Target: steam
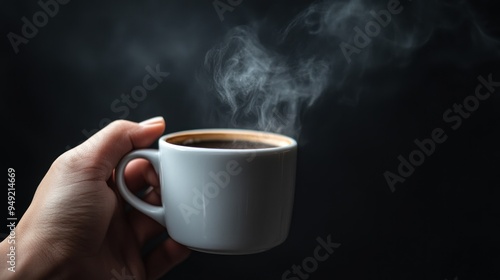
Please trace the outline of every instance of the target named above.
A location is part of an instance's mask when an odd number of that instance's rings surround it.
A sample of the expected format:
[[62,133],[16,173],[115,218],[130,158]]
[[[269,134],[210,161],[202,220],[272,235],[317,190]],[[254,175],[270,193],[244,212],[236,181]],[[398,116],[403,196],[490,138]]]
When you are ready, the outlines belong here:
[[229,108],[232,118],[232,122],[252,126],[254,121],[257,128],[261,130],[285,133],[293,132],[299,126],[297,117],[302,105],[309,106],[313,104],[327,85],[329,68],[328,63],[312,57],[292,61],[283,55],[268,49],[260,43],[253,29],[246,27],[237,27],[229,32],[223,45],[208,52],[205,64],[212,71],[215,82],[215,90],[219,97]]
[[[465,25],[471,27],[461,32],[482,49],[494,50],[498,55],[498,41],[490,37],[481,29],[469,7],[463,1],[453,5],[439,1],[402,1],[398,7],[398,12],[385,17],[385,22],[377,21],[377,15],[388,14],[388,1],[381,1],[379,6],[368,0],[324,1],[315,3],[300,13],[283,29],[270,35],[265,22],[256,23],[250,26],[238,26],[229,31],[221,44],[208,51],[205,58],[205,66],[210,76],[213,91],[223,104],[219,122],[226,122],[230,126],[256,129],[281,133],[298,138],[302,113],[316,103],[325,91],[338,97],[338,101],[350,106],[356,106],[361,94],[366,94],[361,82],[368,73],[386,68],[405,68],[414,58],[415,52],[430,41],[437,30],[447,31],[459,29]],[[364,45],[355,45],[356,28],[363,31],[369,21],[379,24],[379,31],[365,37]],[[467,63],[488,58],[478,55],[477,48],[474,53],[455,54]],[[448,50],[436,51],[436,60],[447,58]],[[272,41],[264,43],[265,34],[276,39]],[[341,44],[351,46],[351,53],[341,48]]]

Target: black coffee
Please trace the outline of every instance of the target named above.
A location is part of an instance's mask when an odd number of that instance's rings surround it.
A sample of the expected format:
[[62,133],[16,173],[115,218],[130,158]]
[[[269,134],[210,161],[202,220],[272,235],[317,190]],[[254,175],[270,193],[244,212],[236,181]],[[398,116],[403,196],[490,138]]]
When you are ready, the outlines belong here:
[[194,142],[190,142],[179,144],[183,146],[205,148],[229,149],[259,149],[277,147],[275,146],[260,142],[256,142],[243,140],[208,140],[204,141]]

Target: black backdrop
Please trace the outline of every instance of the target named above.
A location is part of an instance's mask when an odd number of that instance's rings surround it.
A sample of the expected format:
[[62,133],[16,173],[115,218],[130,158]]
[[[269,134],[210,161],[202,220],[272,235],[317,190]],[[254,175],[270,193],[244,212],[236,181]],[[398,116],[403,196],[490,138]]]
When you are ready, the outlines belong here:
[[[474,94],[480,76],[500,82],[498,41],[500,34],[492,1],[471,1],[470,6],[489,35],[492,47],[487,51],[466,37],[467,29],[461,25],[435,33],[427,43],[416,50],[406,68],[378,68],[339,92],[359,87],[364,89],[354,102],[345,102],[335,93],[325,94],[303,116],[293,221],[289,237],[284,244],[267,252],[245,256],[220,256],[194,252],[189,259],[167,275],[164,279],[280,279],[285,271],[313,256],[318,237],[341,244],[329,258],[318,265],[307,277],[316,279],[500,279],[500,210],[500,153],[499,87],[454,130],[443,118],[443,113]],[[54,159],[68,148],[86,139],[86,131],[91,132],[111,120],[122,118],[138,121],[160,114],[167,120],[167,132],[213,126],[208,115],[218,105],[214,97],[202,91],[197,79],[206,52],[219,42],[231,27],[248,24],[256,20],[265,20],[271,26],[281,26],[311,3],[300,1],[245,1],[226,12],[222,22],[211,1],[73,1],[60,6],[59,12],[26,43],[20,44],[17,55],[8,37],[9,32],[21,33],[22,17],[31,18],[40,8],[36,1],[3,1],[1,9],[1,53],[2,111],[4,115],[5,165],[16,169],[18,216],[26,209],[39,182]],[[429,138],[435,128],[443,128],[448,138],[403,182],[396,183],[394,193],[384,177],[385,170],[398,174],[399,155],[406,159],[417,146],[413,140]],[[170,75],[127,113],[110,110],[110,105],[141,82],[147,67],[158,65]]]

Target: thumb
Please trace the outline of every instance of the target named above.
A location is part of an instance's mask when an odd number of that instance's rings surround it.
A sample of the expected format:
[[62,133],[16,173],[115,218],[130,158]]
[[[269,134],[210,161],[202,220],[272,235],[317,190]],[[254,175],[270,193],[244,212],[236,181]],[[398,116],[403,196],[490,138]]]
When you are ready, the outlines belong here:
[[145,148],[151,145],[163,132],[165,128],[165,123],[163,117],[155,117],[139,123],[123,120],[114,121],[91,137],[80,145],[69,151],[64,155],[71,171],[92,170],[95,179],[102,180],[107,180],[118,163],[121,158],[134,149]]

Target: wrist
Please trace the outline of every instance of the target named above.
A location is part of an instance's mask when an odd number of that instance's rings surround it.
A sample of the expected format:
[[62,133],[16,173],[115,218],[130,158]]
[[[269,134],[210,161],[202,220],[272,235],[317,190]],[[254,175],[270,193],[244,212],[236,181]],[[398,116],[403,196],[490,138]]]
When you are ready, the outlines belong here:
[[54,258],[44,242],[36,238],[30,229],[24,229],[20,223],[18,227],[14,228],[7,237],[0,244],[0,253],[1,259],[6,260],[0,262],[0,279],[45,279],[61,268],[61,262],[56,258]]

